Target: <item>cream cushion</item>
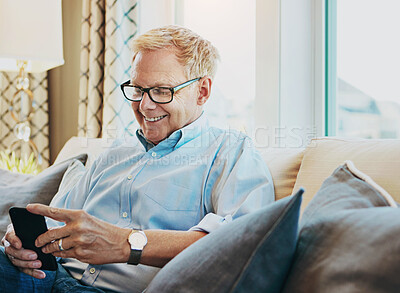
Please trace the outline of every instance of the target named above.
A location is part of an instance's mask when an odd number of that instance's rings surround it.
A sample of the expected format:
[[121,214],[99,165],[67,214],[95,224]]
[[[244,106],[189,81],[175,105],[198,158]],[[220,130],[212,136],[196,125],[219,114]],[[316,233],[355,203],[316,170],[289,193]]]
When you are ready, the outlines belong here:
[[382,139],[352,139],[330,138],[318,138],[312,140],[310,144],[306,148],[294,188],[295,190],[302,186],[306,189],[303,197],[302,210],[305,208],[321,186],[322,182],[340,165],[344,163],[346,160],[350,160],[354,163],[355,167],[369,176],[379,185],[385,189],[398,203],[400,199],[400,140]]
[[261,154],[263,159],[266,163],[271,173],[273,179],[275,191],[275,199],[278,200],[292,194],[295,183],[305,149],[306,148],[265,148],[261,149],[258,149]]
[[59,153],[54,163],[57,163],[75,156],[78,154],[84,153],[88,154],[88,158],[85,166],[89,167],[99,155],[103,152],[107,150],[111,147],[115,140],[114,139],[98,138],[75,137],[71,137],[65,144]]

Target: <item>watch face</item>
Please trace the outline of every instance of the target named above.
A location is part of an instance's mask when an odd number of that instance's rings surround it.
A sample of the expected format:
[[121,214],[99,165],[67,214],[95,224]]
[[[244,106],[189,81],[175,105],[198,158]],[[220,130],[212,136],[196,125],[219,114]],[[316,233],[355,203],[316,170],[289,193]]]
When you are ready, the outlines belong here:
[[131,246],[131,249],[143,249],[143,248],[147,243],[147,239],[143,232],[140,231],[132,233],[129,237],[129,242]]

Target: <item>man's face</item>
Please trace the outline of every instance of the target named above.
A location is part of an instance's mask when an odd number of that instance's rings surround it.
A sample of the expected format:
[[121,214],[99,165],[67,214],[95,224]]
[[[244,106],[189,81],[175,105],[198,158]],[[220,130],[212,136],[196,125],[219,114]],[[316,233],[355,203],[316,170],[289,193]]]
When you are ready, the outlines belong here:
[[[137,120],[146,138],[156,144],[168,137],[173,132],[189,124],[198,118],[202,111],[202,103],[199,99],[200,93],[198,82],[195,83],[176,92],[173,96],[172,102],[165,104],[158,104],[153,102],[145,92],[142,101],[138,102],[132,102],[132,107]],[[131,83],[136,86],[147,88],[158,86],[169,87],[174,87],[182,83],[187,81],[183,67],[178,61],[173,49],[162,49],[138,53],[132,65],[133,75]]]

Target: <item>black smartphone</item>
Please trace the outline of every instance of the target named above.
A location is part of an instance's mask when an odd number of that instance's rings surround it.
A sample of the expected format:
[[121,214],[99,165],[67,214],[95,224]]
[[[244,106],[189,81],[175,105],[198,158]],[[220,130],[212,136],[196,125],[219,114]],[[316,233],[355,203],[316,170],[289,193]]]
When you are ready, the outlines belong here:
[[41,248],[35,247],[35,241],[38,236],[48,231],[44,216],[39,215],[31,213],[25,208],[17,207],[11,207],[9,210],[9,214],[16,234],[22,242],[22,246],[26,249],[34,250],[38,255],[38,259],[42,262],[42,266],[38,269],[44,270],[48,270],[55,271],[57,268],[57,263],[55,257],[51,254],[46,254],[41,251]]

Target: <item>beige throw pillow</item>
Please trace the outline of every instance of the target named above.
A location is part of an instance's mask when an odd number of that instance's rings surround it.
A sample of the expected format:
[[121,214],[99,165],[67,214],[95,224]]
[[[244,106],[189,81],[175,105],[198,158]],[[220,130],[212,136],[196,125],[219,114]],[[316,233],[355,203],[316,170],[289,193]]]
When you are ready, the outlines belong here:
[[275,199],[278,200],[292,194],[293,188],[295,184],[296,179],[304,153],[305,148],[267,148],[263,149],[259,149],[259,150],[271,173],[273,179],[275,191]]
[[302,212],[321,186],[323,181],[334,171],[336,167],[345,161],[350,160],[356,165],[358,169],[367,174],[378,184],[384,188],[388,193],[392,195],[395,201],[400,202],[400,140],[390,139],[352,139],[330,138],[321,138],[313,139],[305,152],[303,159],[294,188],[295,190],[301,187],[305,187],[305,193],[303,199]]

